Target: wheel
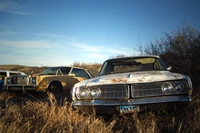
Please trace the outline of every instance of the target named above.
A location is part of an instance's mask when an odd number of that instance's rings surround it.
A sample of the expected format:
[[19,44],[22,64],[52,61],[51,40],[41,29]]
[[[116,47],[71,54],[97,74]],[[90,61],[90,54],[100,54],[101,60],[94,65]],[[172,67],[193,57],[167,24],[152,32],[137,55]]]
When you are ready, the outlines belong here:
[[62,105],[63,103],[64,98],[63,97],[63,91],[62,86],[60,82],[53,82],[49,85],[48,89],[48,93],[49,92],[54,95],[55,98],[51,98],[50,96],[50,101],[55,102],[59,105]]

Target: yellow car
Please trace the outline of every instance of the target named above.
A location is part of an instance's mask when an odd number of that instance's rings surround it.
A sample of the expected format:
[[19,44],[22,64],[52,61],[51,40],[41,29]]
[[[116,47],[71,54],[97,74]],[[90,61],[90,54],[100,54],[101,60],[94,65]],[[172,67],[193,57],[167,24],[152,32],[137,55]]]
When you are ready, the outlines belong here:
[[76,67],[60,66],[62,67],[51,67],[48,69],[47,69],[41,73],[34,76],[35,75],[17,75],[11,76],[6,78],[4,82],[3,89],[5,91],[11,92],[16,91],[18,92],[21,91],[25,93],[26,92],[33,92],[31,91],[38,92],[47,92],[47,91],[51,92],[57,97],[64,94],[68,94],[75,83],[88,79],[93,78],[94,76],[91,72],[85,69]]

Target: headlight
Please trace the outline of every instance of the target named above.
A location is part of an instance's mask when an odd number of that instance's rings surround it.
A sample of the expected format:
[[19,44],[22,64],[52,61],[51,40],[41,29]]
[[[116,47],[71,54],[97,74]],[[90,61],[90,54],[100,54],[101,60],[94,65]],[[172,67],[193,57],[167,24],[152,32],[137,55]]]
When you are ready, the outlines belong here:
[[36,77],[31,77],[30,79],[30,83],[31,83],[35,84],[36,82]]
[[83,98],[88,98],[90,95],[90,89],[88,88],[84,88],[80,90],[80,96]]
[[184,91],[184,86],[181,82],[177,81],[178,82],[175,82],[174,86],[174,90],[176,93],[180,93]]
[[91,88],[83,87],[85,88],[80,87],[82,88],[77,87],[76,90],[75,94],[78,99],[91,99],[100,97],[101,93],[101,90],[100,89],[95,87],[96,88]]
[[93,90],[92,88],[91,95],[93,97],[99,97],[101,94],[101,90],[98,88],[94,88]]
[[163,84],[161,88],[164,93],[167,94],[171,93],[173,89],[173,87],[171,83],[167,82]]

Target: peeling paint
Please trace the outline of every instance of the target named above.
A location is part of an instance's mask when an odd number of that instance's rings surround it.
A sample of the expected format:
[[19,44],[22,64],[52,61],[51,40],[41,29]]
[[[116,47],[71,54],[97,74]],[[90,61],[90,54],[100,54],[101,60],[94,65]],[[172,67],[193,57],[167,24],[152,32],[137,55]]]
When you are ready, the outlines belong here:
[[133,72],[125,73],[113,74],[101,76],[93,79],[87,80],[88,81],[83,83],[85,83],[89,86],[93,85],[108,84],[125,83],[135,83],[152,82],[161,81],[170,80],[183,79],[188,77],[184,76],[186,75],[174,73],[167,71],[145,71],[141,72]]
[[[72,105],[80,109],[85,108],[89,108],[94,109],[95,106],[104,106],[106,111],[106,106],[112,106],[120,109],[117,111],[122,112],[123,107],[125,107],[125,110],[129,109],[128,113],[136,104],[139,108],[140,105],[147,104],[164,103],[181,101],[185,102],[191,101],[192,87],[192,83],[189,77],[185,75],[171,72],[166,69],[154,69],[142,69],[138,70],[137,68],[131,66],[131,60],[128,62],[122,60],[131,59],[133,58],[121,58],[119,61],[119,65],[124,64],[130,67],[124,67],[122,71],[120,66],[118,71],[117,67],[115,73],[109,74],[112,72],[115,66],[119,66],[114,63],[115,59],[111,61],[114,65],[109,64],[110,62],[108,64],[109,67],[102,67],[102,74],[100,73],[99,75],[103,75],[95,78],[86,80],[82,82],[75,84],[71,92],[73,100]],[[175,89],[177,81],[183,79],[187,80],[189,85],[189,90],[188,94],[185,94],[188,90],[185,89],[184,91],[177,95],[175,94],[179,91],[174,90],[174,92],[168,94],[163,87],[163,82],[168,82],[172,83]],[[101,91],[102,96],[95,98],[91,95],[91,97],[83,98],[78,98],[80,92],[79,90],[83,87],[88,87],[91,91],[95,88],[98,87]],[[142,62],[145,64],[146,62],[148,66],[149,59]],[[116,95],[121,95],[120,97],[113,95],[114,90]],[[133,63],[141,65],[140,63],[132,61]],[[122,96],[125,91],[126,93],[126,97]],[[119,86],[125,86],[123,87],[119,89]],[[122,73],[116,73],[120,71]],[[154,57],[153,55],[149,57]],[[118,60],[116,58],[116,63]]]
[[103,80],[102,80],[98,83],[123,83],[127,82],[127,79],[122,79],[118,78],[120,79],[114,78],[113,79]]

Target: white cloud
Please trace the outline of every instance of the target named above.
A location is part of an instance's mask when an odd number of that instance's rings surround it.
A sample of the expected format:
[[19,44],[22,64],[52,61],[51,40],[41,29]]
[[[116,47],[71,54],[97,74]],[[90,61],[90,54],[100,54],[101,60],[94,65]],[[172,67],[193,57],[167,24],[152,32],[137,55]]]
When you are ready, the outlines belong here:
[[40,65],[47,66],[67,65],[69,65],[73,63],[73,61],[69,58],[71,57],[66,54],[68,52],[64,51],[63,52],[62,46],[56,43],[48,41],[41,40],[35,41],[25,40],[24,42],[23,40],[19,41],[15,40],[16,41],[4,40],[0,40],[0,47],[1,45],[0,54],[0,63],[3,64],[13,64],[37,66],[42,66]]
[[37,13],[26,12],[14,11],[3,11],[6,12],[20,15],[35,15]]
[[44,54],[44,56],[38,56],[40,57],[30,54],[29,56],[13,55],[4,54],[0,54],[1,60],[0,58],[1,64],[16,64],[20,65],[35,66],[68,66],[72,64],[73,62],[69,59],[66,57],[61,57],[56,55],[52,56],[48,56]]
[[1,1],[0,2],[0,11],[5,12],[16,14],[21,15],[34,15],[34,13],[20,11],[18,11],[22,9],[22,6],[16,2],[8,0],[3,0]]
[[0,28],[7,29],[7,26],[0,24]]
[[1,49],[4,49],[9,47],[15,49],[13,48],[27,49],[31,49],[38,48],[36,49],[41,48],[52,48],[53,46],[52,47],[52,42],[44,41],[31,41],[27,40],[21,41],[14,40],[16,41],[4,40],[0,40],[0,43]]
[[[74,62],[79,61],[77,62],[82,62],[89,63],[96,62],[101,63],[110,57],[130,52],[130,49],[126,48],[113,48],[101,47],[91,46],[87,44],[76,43],[75,42],[73,46],[70,42],[63,42],[60,44],[55,42],[44,40],[30,41],[32,40],[0,40],[0,47],[1,45],[0,54],[0,60],[1,64],[16,64],[23,65],[42,66],[40,65],[47,66],[69,65],[70,65]],[[72,45],[67,45],[70,44]],[[78,53],[77,51],[78,48]]]
[[2,31],[4,32],[0,32],[0,35],[3,36],[9,36],[20,35],[22,33],[10,31]]
[[[110,46],[112,47],[107,47],[103,46],[105,47],[90,45],[81,43],[72,43],[71,45],[75,47],[77,49],[82,52],[87,52],[87,53],[89,52],[93,54],[99,54],[99,55],[103,54],[114,55],[112,54],[117,55],[129,55],[133,53],[135,51],[131,48],[118,47]],[[96,57],[95,55],[94,57]]]
[[16,9],[20,9],[21,7],[18,3],[11,1],[6,0],[2,0],[1,2],[0,0],[0,10],[4,11]]
[[[70,43],[70,44],[74,51],[78,49],[78,51],[74,56],[70,57],[76,62],[95,63],[103,63],[103,62],[111,57],[115,57],[119,55],[132,56],[134,54],[134,50],[132,48],[120,47],[116,47],[109,45],[108,44],[105,48],[105,45],[99,46],[90,45],[85,43],[73,42],[74,43]],[[76,53],[74,52],[73,52],[71,53]]]
[[0,36],[9,36],[11,35],[5,32],[0,32]]
[[106,55],[102,54],[104,53],[100,54],[94,53],[90,53],[87,55],[89,58],[102,59],[106,58]]
[[[122,50],[124,49],[122,48],[121,50],[117,49],[107,49],[107,52],[115,54],[125,54],[123,55],[127,54],[127,52],[127,49]],[[125,50],[126,50],[125,52],[124,50]]]
[[91,45],[86,43],[82,43],[75,40],[77,39],[69,39],[65,36],[60,35],[56,34],[46,33],[25,33],[28,35],[47,36],[46,40],[16,40],[18,39],[13,40],[14,37],[20,36],[24,36],[25,32],[17,32],[6,30],[8,31],[0,32],[0,34],[9,36],[13,36],[12,39],[7,40],[5,39],[1,39],[0,42],[1,49],[0,50],[0,63],[7,64],[33,65],[36,66],[45,65],[49,66],[64,65],[69,65],[76,61],[88,63],[95,62],[101,63],[107,59],[114,56],[121,55],[128,55],[133,54],[133,49],[129,48],[120,47],[116,47],[108,45],[106,47],[103,45],[99,46],[95,46],[95,44]]
[[56,34],[44,33],[32,33],[32,34],[40,36],[50,37],[51,39],[51,37],[56,38],[58,38],[69,39],[65,36],[60,35]]
[[101,51],[99,47],[93,46],[86,44],[76,43],[71,44],[76,47],[77,50],[87,52],[100,52]]

